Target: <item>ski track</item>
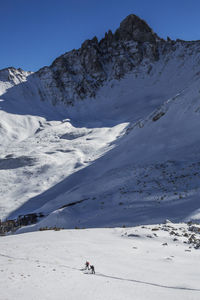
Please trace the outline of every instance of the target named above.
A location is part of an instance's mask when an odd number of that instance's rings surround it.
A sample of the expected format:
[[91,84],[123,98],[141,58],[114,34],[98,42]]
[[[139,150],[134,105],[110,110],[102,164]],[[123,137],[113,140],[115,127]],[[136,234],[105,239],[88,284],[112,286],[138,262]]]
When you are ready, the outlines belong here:
[[[135,279],[131,279],[123,278],[115,276],[108,275],[101,273],[96,272],[95,275],[100,277],[109,278],[111,279],[123,281],[136,283],[153,286],[167,289],[184,290],[191,291],[200,292],[200,289],[183,287],[175,286],[170,286],[153,283],[152,282],[140,281]],[[55,265],[55,263],[51,263],[46,261],[42,261],[27,259],[23,258],[19,258],[7,255],[0,253],[0,256],[3,257],[15,260],[19,260],[37,263],[41,263],[49,265]],[[56,264],[57,267],[61,267],[73,270],[79,271],[83,271],[83,269],[81,269],[65,265],[60,264]],[[94,275],[90,273],[85,273],[83,274],[90,275],[88,274]]]
[[184,287],[180,287],[170,286],[162,285],[154,283],[142,281],[137,280],[133,279],[129,279],[118,277],[107,275],[99,273],[96,273],[97,277],[98,276],[114,279],[118,280],[131,282],[145,284],[145,285],[149,285],[162,288],[170,289],[185,290],[192,291],[196,291],[200,292],[200,289],[190,288]]

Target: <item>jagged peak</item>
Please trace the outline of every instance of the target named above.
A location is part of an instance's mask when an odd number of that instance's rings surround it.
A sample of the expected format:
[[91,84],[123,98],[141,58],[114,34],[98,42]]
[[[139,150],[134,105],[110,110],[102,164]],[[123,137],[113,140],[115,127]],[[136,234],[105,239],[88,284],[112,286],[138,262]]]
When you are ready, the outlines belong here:
[[[160,39],[153,31],[147,23],[143,20],[134,14],[130,14],[121,22],[119,28],[113,33],[110,29],[109,31],[105,33],[105,37],[101,40],[100,40],[99,44],[103,41],[105,40],[110,43],[114,41],[123,40],[132,40],[140,42],[151,42],[151,43],[156,41],[156,39]],[[81,49],[84,49],[88,47],[98,45],[98,40],[96,36],[94,38],[85,40],[81,45]]]
[[114,35],[115,39],[122,40],[134,40],[140,42],[155,42],[158,37],[146,22],[137,16],[133,14],[129,14],[120,24],[120,27],[116,30]]
[[64,54],[63,54],[54,60],[51,66],[54,66],[69,54],[74,52],[74,53],[78,54],[78,52],[82,53],[86,51],[90,48],[95,48],[103,45],[103,47],[110,45],[111,47],[113,42],[115,43],[119,41],[128,41],[132,40],[138,42],[145,42],[154,43],[158,40],[161,40],[153,31],[147,23],[143,20],[134,14],[130,14],[121,22],[119,27],[114,33],[110,30],[109,30],[105,33],[105,37],[99,41],[97,37],[95,35],[92,39],[88,39],[84,41],[81,45],[80,49],[75,49]]
[[88,39],[83,42],[81,46],[81,48],[87,48],[89,46],[93,45],[97,45],[98,43],[98,39],[95,35],[92,39]]
[[147,42],[154,43],[159,40],[164,40],[160,38],[157,35],[146,22],[134,14],[130,14],[121,22],[119,27],[114,33],[110,30],[107,30],[109,31],[105,33],[105,37],[98,43],[101,43],[105,41],[109,44],[110,44],[114,41],[115,42],[122,40],[120,41],[128,41],[132,40],[138,42]]

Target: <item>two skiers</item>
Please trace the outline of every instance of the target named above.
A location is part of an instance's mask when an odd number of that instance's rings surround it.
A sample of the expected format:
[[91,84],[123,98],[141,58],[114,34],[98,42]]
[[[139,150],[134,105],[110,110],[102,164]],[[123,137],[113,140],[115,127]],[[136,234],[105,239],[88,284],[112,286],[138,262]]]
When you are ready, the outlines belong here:
[[91,270],[91,273],[94,274],[95,274],[95,269],[93,265],[89,265],[91,264],[87,261],[86,260],[85,266],[85,270]]

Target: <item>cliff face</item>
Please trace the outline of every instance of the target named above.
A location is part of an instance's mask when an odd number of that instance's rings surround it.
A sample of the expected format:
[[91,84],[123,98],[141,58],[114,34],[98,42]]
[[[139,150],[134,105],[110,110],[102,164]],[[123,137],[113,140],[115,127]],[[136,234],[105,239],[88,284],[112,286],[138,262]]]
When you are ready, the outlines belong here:
[[169,38],[165,41],[157,36],[147,24],[147,23],[135,15],[131,14],[122,21],[118,29],[113,34],[110,30],[105,33],[105,37],[99,41],[96,37],[83,43],[80,49],[70,51],[59,57],[48,67],[44,67],[34,74],[18,69],[10,68],[0,71],[0,80],[7,82],[8,85],[16,85],[20,83],[25,82],[27,77],[31,74],[31,80],[35,85],[39,95],[40,100],[47,101],[54,104],[63,103],[68,106],[73,106],[78,101],[87,98],[95,98],[99,89],[112,80],[120,80],[130,73],[134,73],[135,78],[142,72],[143,76],[150,74],[156,62],[162,62],[163,68],[176,56],[180,61],[188,58],[192,55],[197,57],[199,49],[199,42],[187,42],[179,40],[175,41],[170,40]]
[[41,68],[36,74],[39,78],[41,85],[41,94],[42,98],[50,98],[53,103],[57,103],[58,101],[62,101],[67,104],[73,105],[76,100],[84,99],[86,97],[95,97],[97,90],[103,85],[105,81],[115,79],[120,80],[126,74],[143,63],[148,65],[150,71],[151,63],[159,59],[159,46],[161,41],[146,23],[135,15],[131,15],[122,21],[119,27],[114,34],[109,30],[103,39],[99,41],[95,36],[92,40],[86,40],[78,50],[73,50],[61,56],[54,61],[50,67]]

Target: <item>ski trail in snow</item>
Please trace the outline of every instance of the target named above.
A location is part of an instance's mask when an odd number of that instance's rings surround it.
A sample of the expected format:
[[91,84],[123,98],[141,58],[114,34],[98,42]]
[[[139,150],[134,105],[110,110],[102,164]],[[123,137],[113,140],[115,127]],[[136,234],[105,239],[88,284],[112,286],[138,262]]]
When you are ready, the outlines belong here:
[[22,260],[29,261],[29,259],[23,258],[18,258],[11,256],[0,253],[0,256],[3,257],[16,260]]
[[5,254],[0,253],[0,256],[3,257],[15,260],[19,260],[31,262],[35,263],[39,263],[44,264],[62,267],[74,270],[81,271],[82,269],[69,266],[65,265],[62,265],[55,262],[53,263],[51,263],[47,261],[42,261],[36,258],[36,259],[23,258],[10,256]]
[[56,266],[54,265],[56,265],[60,267],[68,268],[68,269],[80,271],[84,271],[85,269],[73,267],[66,265],[59,264],[55,262],[53,263],[52,261],[52,263],[48,261],[42,261],[36,258],[36,259],[25,258],[15,257],[8,255],[0,253],[0,256],[3,257],[15,260],[21,260],[30,262],[39,263],[50,265]]
[[[114,276],[104,274],[96,272],[95,275],[101,277],[124,281],[138,283],[152,286],[169,289],[184,290],[191,291],[195,291],[200,292],[200,289],[191,288],[175,286],[169,286],[155,283],[143,281],[141,281],[134,279],[130,279]],[[37,263],[41,263],[51,265],[57,265],[58,267],[62,267],[73,270],[79,271],[83,271],[83,269],[72,267],[71,266],[54,263],[51,263],[43,261],[38,260]],[[20,260],[32,262],[36,262],[36,260],[32,260],[27,258],[18,258],[7,255],[0,253],[0,256],[3,257],[16,260]],[[86,274],[91,274],[89,273],[83,273]]]
[[153,286],[158,287],[169,289],[185,290],[192,291],[199,291],[200,293],[200,289],[191,288],[174,286],[168,286],[154,283],[142,281],[137,280],[133,279],[129,279],[113,276],[103,274],[99,273],[96,273],[96,276],[104,277],[118,280],[132,282],[144,284]]

